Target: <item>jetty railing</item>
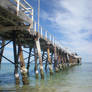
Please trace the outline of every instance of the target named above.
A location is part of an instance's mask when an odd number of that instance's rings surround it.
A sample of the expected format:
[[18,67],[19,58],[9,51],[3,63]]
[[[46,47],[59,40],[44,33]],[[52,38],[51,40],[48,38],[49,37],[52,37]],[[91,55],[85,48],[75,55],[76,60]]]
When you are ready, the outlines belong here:
[[[10,0],[12,3],[16,5],[17,16],[18,16],[20,9],[23,13],[24,12],[25,15],[32,19],[32,23],[31,26],[32,24],[31,28],[32,27],[30,31],[34,31],[32,32],[37,33],[37,31],[40,36],[40,38],[42,38],[46,40],[54,45],[58,46],[57,47],[64,49],[62,50],[66,50],[64,47],[62,48],[61,42],[59,40],[55,40],[57,39],[45,29],[40,25],[39,26],[39,33],[38,30],[38,25],[36,21],[34,21],[34,17],[33,16],[34,14],[32,6],[25,0]],[[67,52],[68,52],[68,51],[67,50]]]
[[[36,21],[34,21],[33,15],[34,15],[32,6],[25,0],[10,0],[16,7],[17,16],[18,16],[20,9],[23,13],[24,11],[24,14],[32,19],[33,25],[31,24],[33,28],[32,27],[33,31],[33,32],[37,33],[38,31],[37,26],[38,28],[38,23],[37,25]],[[57,43],[58,43],[60,42],[56,41],[55,40],[55,37],[46,30],[40,25],[39,31],[38,35],[39,33],[40,37],[44,39],[49,41],[50,42],[54,45],[55,45],[55,41]],[[60,44],[57,45],[60,46]],[[31,29],[30,31],[32,31]],[[26,24],[27,24],[27,23],[26,22]]]
[[25,0],[10,0],[15,6],[16,4],[16,8],[17,14],[17,16],[19,12],[21,9],[23,13],[24,12],[27,16],[31,18],[33,22],[33,9],[31,5]]

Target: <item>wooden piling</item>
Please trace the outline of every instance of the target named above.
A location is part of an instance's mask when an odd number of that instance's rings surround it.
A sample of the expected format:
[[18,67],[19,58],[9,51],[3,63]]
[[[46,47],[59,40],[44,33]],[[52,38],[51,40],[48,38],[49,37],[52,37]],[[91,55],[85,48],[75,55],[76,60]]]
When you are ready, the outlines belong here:
[[66,68],[65,67],[64,64],[65,62],[64,57],[64,53],[63,50],[61,55],[63,56],[61,56],[62,60],[62,69]]
[[72,57],[73,56],[69,55],[69,66],[72,66],[73,60],[72,61]]
[[47,68],[48,62],[48,55],[46,58],[45,69],[46,73],[47,72]]
[[32,48],[29,48],[29,53],[27,66],[27,73],[29,76],[29,72],[30,64],[31,52]]
[[60,54],[58,54],[58,65],[60,70],[62,70],[61,58]]
[[63,53],[63,69],[67,68],[66,67],[66,60],[65,53]]
[[16,46],[16,32],[14,32],[13,37],[13,48],[14,56],[15,68],[14,73],[15,77],[16,85],[19,85],[20,82],[19,79],[18,66],[18,58]]
[[44,49],[43,51],[42,58],[42,63],[44,60]]
[[67,63],[67,67],[69,67],[69,57],[68,53],[66,53],[66,57]]
[[58,72],[59,71],[57,65],[57,54],[56,45],[54,48],[54,67],[56,72]]
[[49,64],[49,67],[50,75],[54,74],[53,73],[52,62],[51,63],[50,51],[49,47],[48,45],[47,51],[47,55]]
[[51,63],[53,63],[53,52],[51,52]]
[[39,62],[40,66],[39,64],[40,68],[41,79],[45,79],[44,78],[43,66],[42,62],[41,49],[39,39],[38,32],[36,35],[35,42],[38,54],[39,58]]
[[20,62],[20,66],[22,77],[22,81],[24,85],[25,85],[29,84],[27,74],[27,69],[25,68],[25,64],[23,56],[22,47],[21,45],[18,45],[18,48],[19,52],[18,50]]
[[60,69],[63,70],[63,68],[62,61],[63,63],[62,57],[62,53],[60,56]]
[[64,53],[64,66],[66,69],[67,65],[67,60],[66,53]]
[[59,50],[57,50],[57,68],[59,69],[60,58],[59,54]]
[[37,61],[38,55],[37,50],[35,45],[34,48],[34,53],[35,65],[34,71],[35,71],[36,78],[38,78],[38,74],[39,76],[38,72],[38,68]]

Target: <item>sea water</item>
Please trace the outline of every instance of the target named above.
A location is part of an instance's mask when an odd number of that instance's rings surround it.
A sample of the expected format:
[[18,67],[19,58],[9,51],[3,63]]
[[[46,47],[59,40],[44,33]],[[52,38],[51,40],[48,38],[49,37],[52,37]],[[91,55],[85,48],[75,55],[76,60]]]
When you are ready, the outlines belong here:
[[[92,63],[84,63],[81,65],[79,65],[65,69],[64,71],[60,71],[59,73],[54,73],[54,75],[50,76],[48,70],[47,73],[44,69],[45,77],[45,79],[43,80],[40,79],[40,75],[39,74],[39,79],[35,79],[34,66],[34,64],[31,64],[30,67],[30,74],[29,78],[30,84],[28,85],[23,86],[21,81],[20,86],[16,86],[15,83],[13,71],[14,73],[14,66],[11,64],[7,64],[5,63],[1,65],[0,74],[0,92],[92,92]],[[21,78],[21,73],[20,75],[20,80]]]

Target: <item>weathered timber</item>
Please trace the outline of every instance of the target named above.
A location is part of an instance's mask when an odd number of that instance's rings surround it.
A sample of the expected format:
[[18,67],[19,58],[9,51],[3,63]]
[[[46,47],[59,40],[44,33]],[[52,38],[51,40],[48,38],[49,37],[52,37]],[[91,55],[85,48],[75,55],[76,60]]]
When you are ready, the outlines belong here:
[[44,50],[42,56],[42,61],[44,61],[44,57],[45,53]]
[[38,68],[37,61],[37,57],[38,55],[36,46],[34,46],[34,52],[35,64],[34,70],[35,72],[36,78],[38,78]]
[[32,48],[29,48],[29,52],[28,55],[29,53],[28,60],[27,66],[27,70],[28,76],[29,74],[30,62],[31,54]]
[[[9,1],[11,0],[0,0],[0,5],[4,10],[5,8],[5,13],[3,10],[4,14],[7,13],[8,13],[8,15],[9,17],[11,13],[13,18],[14,17],[16,16],[14,15],[17,15],[17,8],[14,4]],[[23,11],[21,9],[18,14],[19,15],[15,17],[17,18],[15,19],[19,19],[22,20],[18,22],[26,22],[30,24],[32,23],[32,19],[25,15]]]
[[57,66],[57,49],[55,45],[54,50],[54,67],[56,72],[60,71],[59,70]]
[[41,78],[44,79],[44,75],[43,68],[42,60],[41,51],[39,39],[38,35],[37,33],[35,40],[36,47],[38,52],[39,59],[40,67]]
[[19,79],[18,66],[18,59],[16,46],[16,32],[14,32],[13,35],[14,36],[13,41],[13,48],[14,56],[15,68],[14,72],[15,76],[16,84],[19,85]]
[[45,69],[47,73],[47,69],[48,61],[48,54],[46,58]]
[[4,52],[4,47],[3,47],[5,44],[5,40],[2,40],[0,52],[0,64],[1,64],[3,52]]
[[62,64],[64,70],[66,67],[66,60],[65,53],[63,51],[62,58],[63,61]]
[[25,85],[29,84],[27,74],[27,69],[25,68],[25,64],[23,56],[22,47],[21,45],[18,45],[18,52],[20,60],[20,64],[22,77],[23,84]]
[[51,63],[53,63],[53,52],[51,52]]
[[60,54],[58,54],[58,67],[61,71],[62,69],[61,58]]
[[50,75],[54,74],[53,73],[52,62],[51,63],[50,51],[49,47],[48,45],[47,51],[47,55],[49,64],[49,67]]
[[21,26],[4,26],[0,27],[0,32],[4,32],[11,31],[9,32],[13,31],[17,31],[22,30],[20,31],[25,30],[26,30],[30,28],[30,25],[26,26],[25,25]]

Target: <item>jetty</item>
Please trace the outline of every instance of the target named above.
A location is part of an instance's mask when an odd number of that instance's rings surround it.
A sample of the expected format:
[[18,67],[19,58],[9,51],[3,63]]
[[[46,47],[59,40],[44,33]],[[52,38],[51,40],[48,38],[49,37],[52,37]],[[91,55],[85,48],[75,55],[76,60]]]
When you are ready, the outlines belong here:
[[[53,72],[57,72],[71,66],[82,63],[81,62],[81,57],[76,54],[69,51],[63,47],[62,46],[58,41],[56,41],[54,36],[48,32],[43,30],[43,28],[44,27],[40,26],[39,22],[34,21],[34,10],[30,4],[30,3],[27,2],[27,0],[0,0],[0,65],[2,62],[2,58],[6,59],[9,62],[15,66],[14,72],[16,83],[17,84],[19,84],[20,79],[18,70],[20,69],[22,77],[22,80],[23,84],[28,84],[28,77],[30,65],[30,59],[33,55],[34,57],[34,59],[35,67],[34,67],[36,78],[38,78],[38,73],[39,75],[38,68],[38,63],[39,61],[39,66],[41,79],[44,79],[43,63],[45,63],[45,69],[47,69],[47,64],[49,67],[49,71],[50,75],[53,75]],[[9,59],[3,55],[4,49],[7,45],[11,43],[12,42],[13,44],[13,49],[14,59],[13,61]],[[25,60],[23,55],[23,51],[24,52],[28,54],[28,57],[25,59],[28,59],[27,64],[27,68],[25,65]],[[29,50],[30,51],[26,51],[22,49],[24,48],[28,48]]]

